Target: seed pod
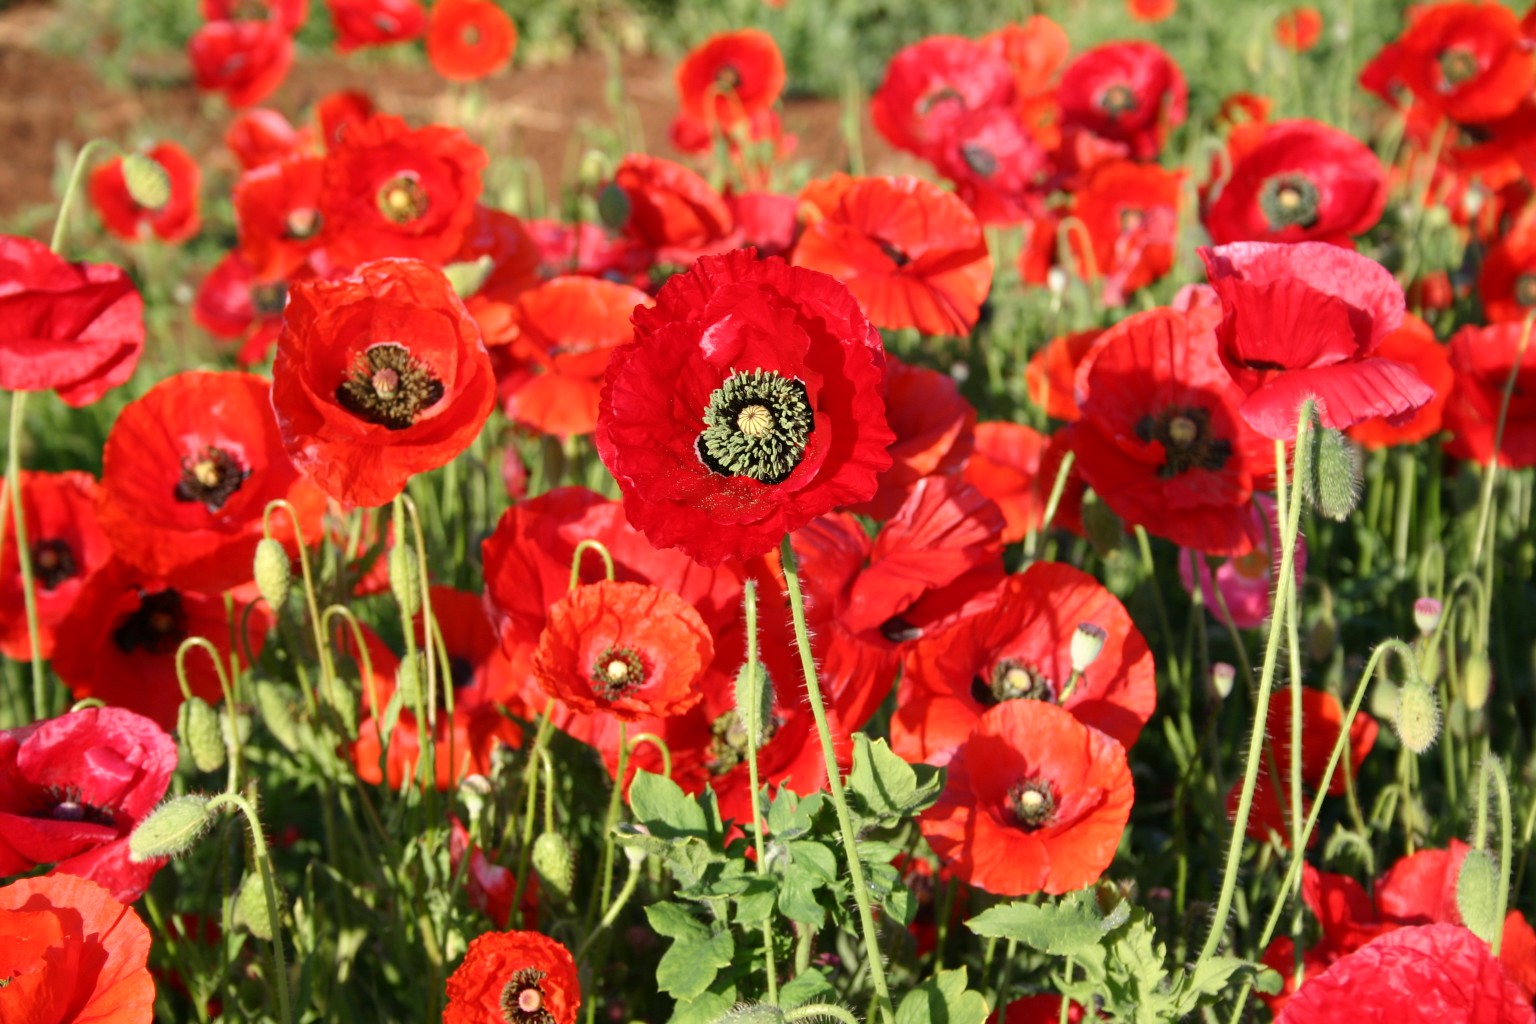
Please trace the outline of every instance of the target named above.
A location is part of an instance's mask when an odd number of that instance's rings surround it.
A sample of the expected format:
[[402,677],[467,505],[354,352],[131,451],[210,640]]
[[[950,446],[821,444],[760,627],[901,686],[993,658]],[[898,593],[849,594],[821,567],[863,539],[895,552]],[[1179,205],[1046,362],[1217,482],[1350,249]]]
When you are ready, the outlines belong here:
[[1456,893],[1457,905],[1464,924],[1482,940],[1491,943],[1494,936],[1501,931],[1502,925],[1497,916],[1497,901],[1499,886],[1497,867],[1493,857],[1484,850],[1470,850],[1464,859],[1457,880]]
[[448,264],[442,270],[459,299],[466,299],[475,294],[480,290],[494,266],[494,262],[490,256],[484,255],[475,260]]
[[[783,1024],[786,1019],[784,1012],[776,1006],[766,1003],[743,1003],[734,1007],[715,1019],[715,1024]],[[823,1019],[836,1019],[829,1016]]]
[[167,800],[142,820],[129,837],[129,860],[137,864],[156,858],[178,856],[190,850],[213,823],[214,815],[208,811],[209,798],[199,795],[188,795]]
[[1491,664],[1485,651],[1477,651],[1469,656],[1462,670],[1462,681],[1467,708],[1471,711],[1480,711],[1486,704],[1491,691]]
[[152,212],[159,212],[170,202],[172,192],[170,179],[167,171],[157,160],[139,153],[131,153],[123,157],[121,168],[127,191],[135,203]]
[[254,689],[256,706],[261,719],[273,736],[290,752],[297,752],[300,746],[297,721],[287,688],[271,680],[257,679]]
[[1415,601],[1413,608],[1413,616],[1415,625],[1421,636],[1428,636],[1433,633],[1439,624],[1443,613],[1443,603],[1431,597],[1421,597]]
[[218,714],[205,700],[195,695],[182,703],[178,713],[178,733],[198,771],[203,772],[217,771],[224,766],[226,759],[226,749]]
[[1346,520],[1361,498],[1362,480],[1360,451],[1340,431],[1324,427],[1308,434],[1310,449],[1306,455],[1302,479],[1306,495],[1320,514],[1337,521]]
[[1220,699],[1224,700],[1230,696],[1234,686],[1236,674],[1236,668],[1229,663],[1219,662],[1213,665],[1211,671],[1211,682],[1213,690]]
[[774,691],[769,675],[759,660],[755,673],[749,672],[749,664],[743,664],[737,675],[735,686],[735,707],[738,718],[746,734],[753,737],[756,744],[760,745],[764,742],[771,718],[774,699]]
[[1416,677],[1405,682],[1400,691],[1395,722],[1397,734],[1406,748],[1415,754],[1422,754],[1432,746],[1440,731],[1440,712],[1435,694],[1426,683]]
[[531,860],[540,877],[548,887],[562,899],[568,898],[572,893],[575,870],[574,856],[569,844],[562,835],[556,832],[543,832],[536,838],[532,851]]
[[275,612],[279,611],[286,602],[291,589],[292,575],[291,561],[282,544],[267,536],[258,543],[254,560],[254,574],[259,592],[269,607]]
[[233,920],[236,927],[242,927],[259,939],[270,941],[274,933],[274,925],[267,904],[265,890],[257,873],[248,871],[241,883],[236,895],[233,908]]
[[421,609],[420,573],[414,551],[399,538],[396,542],[390,549],[388,561],[389,581],[392,593],[397,603],[407,617],[414,617]]
[[1070,641],[1069,653],[1072,671],[1076,673],[1083,673],[1101,654],[1107,639],[1107,633],[1102,627],[1090,622],[1083,622],[1078,624]]
[[396,684],[405,708],[414,710],[418,703],[425,699],[425,677],[422,668],[422,653],[417,651],[414,656],[403,659],[400,663],[396,673]]
[[616,231],[622,229],[630,218],[632,207],[627,193],[615,183],[610,183],[599,193],[597,204],[599,219],[604,226]]

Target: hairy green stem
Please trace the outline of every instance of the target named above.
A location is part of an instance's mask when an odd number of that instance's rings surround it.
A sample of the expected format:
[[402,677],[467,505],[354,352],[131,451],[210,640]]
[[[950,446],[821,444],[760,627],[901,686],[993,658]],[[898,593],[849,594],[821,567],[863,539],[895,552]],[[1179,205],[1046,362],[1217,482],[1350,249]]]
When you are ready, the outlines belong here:
[[[746,633],[746,671],[753,682],[751,708],[737,708],[738,715],[750,714],[750,720],[744,723],[746,733],[751,805],[754,833],[755,868],[758,875],[766,875],[767,869],[760,792],[758,745],[763,724],[758,718],[761,702],[755,693],[758,670],[757,598],[756,581],[749,578],[743,585],[743,605]],[[771,915],[762,922],[767,999],[770,1003],[778,1004],[778,990]]]
[[285,953],[283,948],[281,924],[273,870],[259,817],[248,800],[237,793],[223,793],[212,798],[207,805],[209,811],[224,805],[235,807],[243,814],[251,840],[259,878],[262,884],[273,933],[271,943],[273,952],[275,981],[278,998],[281,1024],[289,1024],[292,1020]]

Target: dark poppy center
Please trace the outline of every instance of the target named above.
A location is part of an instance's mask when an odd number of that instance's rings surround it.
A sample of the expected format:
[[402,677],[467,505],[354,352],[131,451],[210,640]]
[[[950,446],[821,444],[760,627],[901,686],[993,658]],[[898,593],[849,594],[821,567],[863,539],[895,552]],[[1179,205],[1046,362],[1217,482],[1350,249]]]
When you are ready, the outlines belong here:
[[990,707],[1010,700],[1029,699],[1055,702],[1057,693],[1057,685],[1035,665],[1011,658],[1002,658],[994,666],[989,674],[972,677],[972,698],[985,707]]
[[897,268],[903,267],[911,261],[911,257],[896,245],[883,239],[876,238],[875,240],[883,255],[894,263]]
[[1139,107],[1135,94],[1130,87],[1124,84],[1115,84],[1104,90],[1099,99],[1099,107],[1113,118],[1117,118],[1123,114],[1133,112]]
[[1057,808],[1057,798],[1054,788],[1048,781],[1036,777],[1017,783],[1008,792],[1008,807],[1018,825],[1028,833],[1049,825],[1054,820]]
[[1441,92],[1449,92],[1477,75],[1480,70],[1480,63],[1475,52],[1466,48],[1454,47],[1446,50],[1439,55],[1438,61],[1443,81],[1441,87]]
[[[747,731],[737,712],[732,710],[714,720],[711,726],[712,738],[707,751],[706,767],[712,776],[725,775],[745,761],[749,748]],[[759,749],[769,741],[781,723],[777,720],[770,718],[766,725],[765,734]]]
[[596,693],[609,701],[614,700],[645,684],[647,674],[644,664],[638,652],[629,647],[609,647],[599,653],[591,666],[590,677]]
[[185,503],[200,502],[210,514],[217,513],[238,490],[250,473],[230,451],[210,444],[201,448],[195,453],[182,459],[180,477],[173,492],[176,501]]
[[739,70],[731,64],[726,64],[721,67],[716,75],[714,83],[715,87],[721,95],[733,93],[740,89],[743,79]]
[[539,984],[545,976],[545,972],[532,968],[525,968],[512,974],[503,990],[500,1003],[503,1019],[510,1024],[554,1024],[554,1018],[546,1008],[544,995]]
[[186,616],[181,595],[176,590],[165,590],[152,594],[141,594],[139,608],[125,619],[113,633],[114,644],[125,654],[132,654],[136,649],[152,655],[172,655],[187,636]]
[[480,45],[482,38],[482,34],[480,28],[475,25],[466,25],[461,31],[460,36],[461,42],[468,47],[474,47]]
[[804,383],[758,368],[748,373],[733,373],[711,395],[703,417],[705,428],[694,443],[697,455],[709,470],[723,476],[746,476],[766,484],[776,484],[788,478],[801,461],[815,422]]
[[906,643],[921,638],[924,630],[898,614],[885,621],[880,627],[880,633],[885,640],[894,644]]
[[960,92],[951,86],[947,85],[923,96],[916,105],[916,110],[920,116],[926,116],[937,106],[943,103],[954,102],[958,103],[963,110],[965,106],[964,98]]
[[1274,175],[1263,182],[1259,195],[1259,204],[1271,230],[1280,231],[1288,227],[1310,228],[1318,222],[1320,211],[1320,194],[1316,185],[1304,176],[1294,174]]
[[318,233],[323,222],[320,212],[312,207],[301,207],[289,211],[284,222],[286,236],[291,239],[301,241],[310,239]]
[[405,346],[395,343],[382,343],[371,346],[357,357],[350,375],[336,390],[336,400],[357,418],[394,430],[403,430],[413,425],[418,415],[441,400],[445,392],[444,386],[423,363],[416,359]]
[[1526,308],[1536,307],[1536,272],[1528,272],[1520,275],[1516,280],[1514,287],[1514,298],[1519,305]]
[[28,817],[61,822],[84,823],[111,827],[116,825],[116,814],[112,809],[99,807],[83,800],[80,791],[75,787],[48,786],[44,791],[41,806]]
[[77,562],[71,549],[65,541],[58,539],[44,539],[33,544],[29,552],[35,581],[46,590],[51,590],[78,574]]
[[999,166],[995,154],[986,147],[974,142],[966,142],[960,146],[960,154],[968,168],[974,173],[984,178],[989,178],[996,174]]
[[1193,468],[1219,472],[1233,452],[1230,441],[1212,436],[1209,411],[1203,408],[1169,407],[1156,417],[1146,416],[1136,425],[1137,436],[1144,442],[1159,441],[1164,448],[1165,464],[1156,471],[1160,478],[1169,479]]
[[376,201],[382,215],[394,223],[402,225],[410,223],[425,215],[430,206],[430,197],[414,172],[404,172],[387,181],[377,192]]
[[1133,208],[1125,208],[1120,211],[1119,216],[1120,230],[1122,234],[1134,233],[1142,228],[1146,220],[1145,210]]
[[254,285],[250,293],[254,314],[262,318],[279,316],[285,308],[287,296],[287,285],[281,281],[273,283]]

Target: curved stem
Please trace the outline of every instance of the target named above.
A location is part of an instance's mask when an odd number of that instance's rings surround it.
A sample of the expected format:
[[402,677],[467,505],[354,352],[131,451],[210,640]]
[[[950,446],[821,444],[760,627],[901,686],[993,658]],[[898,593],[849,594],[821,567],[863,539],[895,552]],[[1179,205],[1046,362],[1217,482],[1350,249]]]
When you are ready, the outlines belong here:
[[844,1024],[860,1024],[851,1011],[835,1004],[814,1003],[802,1005],[784,1013],[785,1024],[790,1024],[819,1017],[831,1017]]
[[836,810],[853,893],[860,919],[864,947],[871,979],[884,1021],[894,1021],[894,1013],[878,942],[867,885],[857,847],[857,839],[843,785],[820,687],[806,622],[803,596],[799,580],[796,557],[787,533],[781,543],[781,559],[808,698],[820,739],[830,792]]
[[272,865],[259,818],[248,800],[236,793],[223,793],[212,798],[207,805],[210,811],[224,805],[233,806],[243,814],[250,834],[259,878],[262,884],[273,933],[272,942],[276,982],[281,1024],[289,1024],[292,1020],[285,953],[283,947],[278,903]]
[[[323,689],[328,688],[335,675],[326,641],[304,535],[298,514],[291,504],[283,499],[276,499],[268,503],[263,512],[263,522],[264,536],[271,537],[270,519],[274,510],[281,509],[288,514],[298,554],[307,607],[320,665]],[[315,711],[315,697],[306,686],[305,692],[311,711]],[[275,615],[279,609],[273,609]]]

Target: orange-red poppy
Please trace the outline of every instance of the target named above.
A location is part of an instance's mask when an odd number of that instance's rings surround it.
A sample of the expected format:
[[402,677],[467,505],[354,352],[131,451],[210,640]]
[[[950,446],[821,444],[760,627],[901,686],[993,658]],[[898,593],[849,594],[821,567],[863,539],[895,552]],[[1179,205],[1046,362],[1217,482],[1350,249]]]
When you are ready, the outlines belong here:
[[772,36],[762,30],[745,29],[715,35],[688,53],[677,67],[675,77],[683,118],[712,130],[717,127],[728,133],[750,123],[777,101],[784,87],[786,74],[783,58]]
[[1381,356],[1409,366],[1434,390],[1436,396],[1404,422],[1394,425],[1382,416],[1366,420],[1347,429],[1347,435],[1368,449],[1373,449],[1417,443],[1438,433],[1441,429],[1443,414],[1454,379],[1448,347],[1437,340],[1431,328],[1417,316],[1405,314],[1403,325],[1384,338],[1378,351]]
[[473,81],[487,77],[505,67],[511,58],[518,38],[516,27],[510,16],[491,0],[437,0],[430,12],[426,41],[427,55],[434,68],[446,79],[457,82]]
[[1049,416],[1067,422],[1074,422],[1080,418],[1075,388],[1078,367],[1105,330],[1088,329],[1055,338],[1032,356],[1025,370],[1025,395]]
[[1127,12],[1133,20],[1145,23],[1154,23],[1162,21],[1173,15],[1176,11],[1178,5],[1177,0],[1126,0],[1126,6]]
[[1304,52],[1311,49],[1320,40],[1323,27],[1323,17],[1317,8],[1308,6],[1298,6],[1279,15],[1274,24],[1274,35],[1277,42],[1288,49],[1298,52]]
[[443,1015],[443,1024],[485,1024],[492,1021],[511,1021],[520,1024],[575,1024],[582,999],[574,960],[569,950],[556,941],[532,930],[485,933],[472,940],[463,961],[447,981],[448,1004]]

